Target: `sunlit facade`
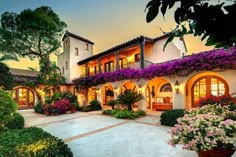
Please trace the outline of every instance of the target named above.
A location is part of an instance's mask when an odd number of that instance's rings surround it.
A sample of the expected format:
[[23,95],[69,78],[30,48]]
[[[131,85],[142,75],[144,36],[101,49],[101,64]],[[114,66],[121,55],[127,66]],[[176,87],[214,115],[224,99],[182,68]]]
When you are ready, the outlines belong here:
[[[87,89],[88,90],[77,88],[73,83],[73,79],[86,78],[90,76],[99,76],[99,74],[114,72],[125,69],[133,69],[144,70],[152,65],[168,64],[172,61],[180,61],[191,56],[186,56],[187,52],[186,46],[183,39],[177,39],[168,44],[164,52],[163,47],[168,38],[169,34],[166,34],[160,37],[152,38],[141,36],[125,42],[99,53],[93,54],[93,42],[89,40],[74,34],[67,31],[63,38],[63,51],[58,57],[58,66],[61,70],[61,74],[66,78],[67,85],[61,87],[62,91],[70,91],[76,95],[77,95],[79,105],[86,105],[93,100],[97,100],[101,102],[102,107],[105,107],[109,101],[114,100],[126,89],[130,89],[143,94],[144,98],[133,106],[145,111],[148,110],[168,110],[182,108],[190,109],[191,108],[197,107],[197,103],[201,98],[205,98],[211,96],[217,96],[226,95],[235,92],[236,90],[235,68],[225,69],[200,70],[192,71],[185,75],[177,75],[175,74],[159,76],[149,79],[127,79],[116,81],[112,80],[108,80],[103,84],[98,84]],[[40,90],[44,88],[31,89],[33,88],[23,86],[21,81],[12,91],[12,96],[17,103],[20,109],[31,108],[37,103],[40,97],[45,94]]]

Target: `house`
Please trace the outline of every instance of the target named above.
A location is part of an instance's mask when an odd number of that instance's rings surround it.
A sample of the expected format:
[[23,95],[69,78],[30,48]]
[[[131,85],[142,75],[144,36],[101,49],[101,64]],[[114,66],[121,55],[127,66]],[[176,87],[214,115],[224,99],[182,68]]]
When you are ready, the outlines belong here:
[[165,34],[159,37],[153,38],[142,36],[132,39],[113,47],[99,53],[94,54],[93,49],[93,42],[85,38],[67,31],[63,37],[63,51],[58,57],[58,66],[61,70],[61,74],[67,79],[67,85],[63,86],[61,90],[70,91],[76,94],[80,105],[86,104],[90,101],[96,99],[101,102],[102,106],[107,104],[107,102],[114,99],[122,92],[126,89],[130,89],[135,90],[143,94],[144,99],[136,104],[139,109],[146,110],[167,110],[180,108],[184,108],[188,109],[196,106],[198,99],[213,95],[218,96],[232,93],[236,91],[236,49],[232,48],[228,50],[213,50],[190,55],[187,52],[186,46],[183,38],[173,40],[163,51],[163,47],[168,38],[170,33]]
[[[140,109],[158,109],[163,110],[175,108],[190,108],[195,107],[198,100],[202,97],[206,97],[212,95],[219,96],[225,94],[229,94],[236,91],[235,83],[235,58],[236,56],[234,48],[231,53],[224,50],[214,50],[207,52],[200,53],[192,55],[187,55],[187,50],[183,39],[176,39],[168,45],[163,52],[163,47],[169,35],[168,33],[162,36],[156,38],[152,38],[141,36],[125,42],[99,53],[93,55],[93,42],[67,31],[63,38],[64,47],[64,51],[58,58],[59,67],[64,70],[64,77],[69,78],[67,83],[73,83],[73,79],[80,78],[89,80],[87,83],[88,92],[77,88],[78,100],[81,105],[87,100],[88,102],[94,99],[101,101],[102,105],[106,105],[108,101],[116,98],[125,88],[140,91],[144,95],[144,99],[138,103]],[[133,71],[129,69],[136,69],[133,73],[147,72],[152,73],[151,67],[167,67],[161,72],[164,73],[151,78],[141,78],[145,73],[138,79],[127,76],[127,79],[123,78],[118,80],[111,77],[122,71]],[[170,69],[173,63],[178,63],[183,65],[188,64],[187,68],[182,70],[177,67],[173,68],[171,73],[162,72]],[[218,61],[222,61],[221,66],[217,62],[217,67],[210,65]],[[63,56],[74,59],[65,61]],[[99,78],[101,83],[95,83],[90,87],[91,82],[99,82]],[[191,63],[196,64],[195,67],[190,67]],[[68,63],[69,68],[65,68]],[[107,80],[109,74],[110,79]]]

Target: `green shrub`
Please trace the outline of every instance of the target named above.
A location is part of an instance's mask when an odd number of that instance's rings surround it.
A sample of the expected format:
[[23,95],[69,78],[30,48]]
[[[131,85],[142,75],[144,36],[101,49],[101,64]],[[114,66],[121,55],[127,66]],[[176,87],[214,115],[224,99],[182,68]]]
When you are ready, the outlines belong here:
[[23,116],[18,113],[13,113],[13,119],[10,120],[5,126],[9,129],[13,130],[16,129],[20,129],[24,128],[24,125],[25,121]]
[[92,106],[99,106],[101,103],[97,100],[93,100],[88,103]]
[[67,99],[72,103],[77,103],[77,96],[73,95],[71,92],[67,91],[68,92],[64,92],[63,91],[62,96],[63,99]]
[[105,110],[104,109],[103,114],[107,115],[111,115],[117,118],[122,119],[134,119],[141,116],[145,115],[145,112],[141,110],[135,111],[130,111],[126,109],[120,110],[122,109],[116,109],[112,110],[108,109],[109,110]]
[[147,115],[146,114],[146,112],[142,110],[137,110],[136,113],[137,113],[141,116]]
[[53,94],[51,98],[52,102],[55,102],[61,99],[64,99],[62,97],[62,93],[57,92]]
[[89,104],[91,105],[84,106],[86,105],[81,106],[77,106],[77,108],[75,108],[79,111],[87,112],[101,110],[102,108],[99,101],[95,100],[92,100]]
[[34,107],[34,111],[37,113],[44,114],[44,108],[43,110],[44,105],[43,107],[42,103],[37,103]]
[[1,132],[6,129],[5,128],[4,125],[6,124],[13,118],[12,113],[14,113],[16,111],[17,107],[17,105],[15,101],[11,98],[10,94],[6,92],[1,89],[0,90],[0,132]]
[[161,114],[161,121],[160,119],[161,125],[171,126],[175,126],[173,125],[177,124],[177,119],[184,116],[185,110],[183,109],[176,109],[172,110],[166,111]]
[[134,119],[140,116],[139,115],[137,112],[126,110],[128,109],[123,109],[125,110],[121,110],[115,113],[114,115],[116,118],[125,119]]
[[73,155],[70,149],[62,140],[57,138],[42,130],[41,128],[32,127],[30,128],[26,128],[18,130],[14,130],[5,132],[2,134],[0,134],[0,156],[9,156],[20,157],[24,156],[39,157],[45,157],[43,156],[52,157],[57,157],[61,156],[66,157],[72,157]]
[[102,114],[108,115],[112,115],[112,112],[114,112],[110,109],[106,109],[108,110],[103,110]]

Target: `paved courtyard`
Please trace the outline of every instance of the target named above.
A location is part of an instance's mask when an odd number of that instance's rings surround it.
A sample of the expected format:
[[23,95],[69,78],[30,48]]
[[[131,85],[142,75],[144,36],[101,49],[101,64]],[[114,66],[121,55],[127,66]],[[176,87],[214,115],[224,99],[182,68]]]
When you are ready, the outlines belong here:
[[[46,131],[64,140],[70,147],[75,157],[197,157],[197,154],[193,151],[183,150],[181,146],[173,147],[167,144],[170,136],[167,132],[169,131],[169,127],[160,126],[160,117],[151,115],[134,120],[124,120],[102,115],[101,112],[91,112],[87,113],[81,112],[77,112],[73,114],[68,114],[57,116],[46,116],[34,113],[34,110],[21,110],[20,113],[25,117],[26,127],[35,126],[42,128]],[[232,157],[236,157],[235,153]]]

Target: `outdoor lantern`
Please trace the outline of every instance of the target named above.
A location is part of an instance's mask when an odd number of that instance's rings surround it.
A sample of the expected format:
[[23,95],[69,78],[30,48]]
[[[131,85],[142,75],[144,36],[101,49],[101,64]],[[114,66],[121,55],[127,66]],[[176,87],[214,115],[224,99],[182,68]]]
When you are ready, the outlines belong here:
[[177,79],[174,85],[175,89],[175,90],[178,95],[179,92],[179,83]]

